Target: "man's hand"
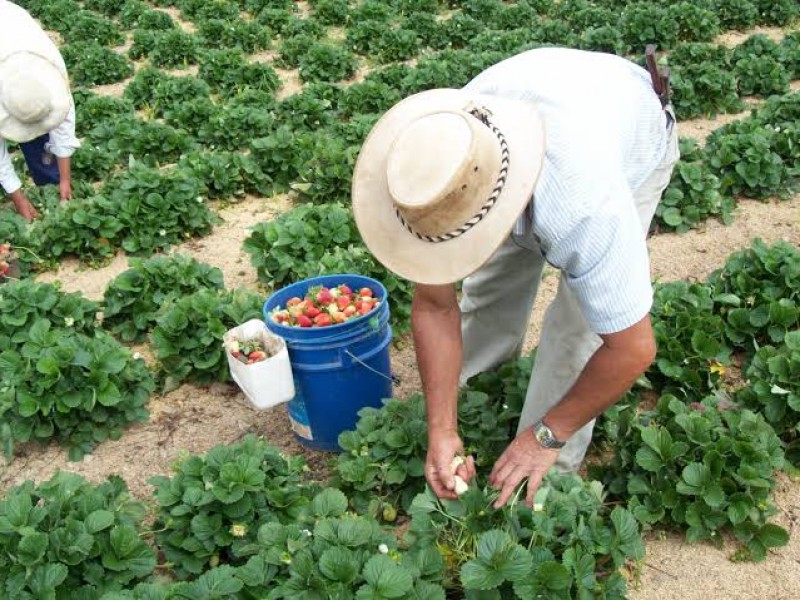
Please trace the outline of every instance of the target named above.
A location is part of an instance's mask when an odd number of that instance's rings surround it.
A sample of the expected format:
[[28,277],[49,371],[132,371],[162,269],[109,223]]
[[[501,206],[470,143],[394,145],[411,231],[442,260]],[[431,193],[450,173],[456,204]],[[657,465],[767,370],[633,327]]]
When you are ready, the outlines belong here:
[[426,479],[437,497],[444,499],[457,499],[454,475],[459,475],[466,483],[476,475],[474,461],[471,456],[466,457],[464,461],[454,472],[452,468],[453,459],[457,456],[463,456],[464,452],[462,441],[455,431],[445,431],[443,432],[432,432],[429,437],[429,442],[425,470]]
[[71,182],[68,180],[64,180],[62,179],[59,184],[60,197],[61,201],[67,201],[71,200],[72,196],[72,191]]
[[502,508],[522,481],[528,478],[526,504],[532,508],[536,492],[540,485],[543,478],[555,463],[560,450],[544,448],[535,438],[533,429],[529,427],[519,434],[499,458],[490,475],[489,483],[501,491],[500,495],[493,507]]
[[17,211],[22,216],[28,221],[31,221],[37,217],[38,217],[38,212],[21,189],[19,189],[9,195]]

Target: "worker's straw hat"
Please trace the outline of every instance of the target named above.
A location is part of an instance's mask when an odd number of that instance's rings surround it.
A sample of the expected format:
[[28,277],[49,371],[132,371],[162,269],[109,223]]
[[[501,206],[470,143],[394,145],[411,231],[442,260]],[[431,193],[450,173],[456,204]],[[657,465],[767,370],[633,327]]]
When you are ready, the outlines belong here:
[[63,59],[56,46],[39,24],[27,11],[11,2],[0,0],[0,137],[17,142],[29,141],[54,129],[66,119],[72,105],[67,74]]
[[356,223],[365,243],[374,256],[390,270],[413,282],[428,284],[443,284],[461,280],[484,264],[508,236],[515,222],[531,199],[544,156],[544,131],[540,116],[531,104],[452,89],[436,89],[413,95],[399,102],[376,123],[360,151],[353,178],[352,199]]

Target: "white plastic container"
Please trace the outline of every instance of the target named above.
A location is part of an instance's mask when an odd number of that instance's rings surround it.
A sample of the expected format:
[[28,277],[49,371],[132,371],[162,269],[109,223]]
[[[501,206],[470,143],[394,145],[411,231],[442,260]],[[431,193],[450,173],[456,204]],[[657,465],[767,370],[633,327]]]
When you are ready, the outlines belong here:
[[[290,401],[295,397],[295,389],[292,371],[287,348],[284,339],[270,332],[262,320],[252,319],[224,333],[223,339],[230,372],[232,378],[255,407],[262,410]],[[247,365],[234,357],[228,349],[230,343],[236,340],[242,341],[258,339],[268,351],[269,358]]]

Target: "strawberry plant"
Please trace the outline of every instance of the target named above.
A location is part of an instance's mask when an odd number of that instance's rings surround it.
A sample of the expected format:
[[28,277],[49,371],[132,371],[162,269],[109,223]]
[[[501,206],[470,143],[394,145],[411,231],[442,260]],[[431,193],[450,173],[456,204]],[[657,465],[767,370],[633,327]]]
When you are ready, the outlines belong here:
[[165,391],[170,391],[184,381],[190,381],[202,385],[230,381],[230,375],[222,341],[223,334],[228,330],[248,320],[261,318],[262,297],[246,290],[223,291],[215,289],[201,289],[196,292],[178,299],[164,310],[157,319],[151,338],[153,348],[159,363],[159,375]]
[[623,40],[621,33],[617,27],[612,25],[597,27],[590,27],[583,31],[581,39],[578,44],[578,47],[585,50],[610,53],[614,54],[623,55],[627,52],[627,46]]
[[26,332],[15,335],[10,348],[0,353],[0,371],[4,385],[0,389],[0,412],[3,418],[2,436],[7,450],[12,450],[15,442],[56,440],[69,448],[69,460],[79,460],[104,439],[119,439],[123,428],[131,423],[144,420],[149,416],[145,406],[154,387],[153,380],[143,360],[132,358],[130,351],[103,332],[96,332],[92,338],[66,329],[52,328],[50,319],[40,318]]
[[118,19],[122,26],[128,29],[138,28],[144,30],[168,30],[176,27],[175,23],[167,12],[151,9],[146,3],[139,0],[126,0],[122,5],[119,11]]
[[280,68],[287,69],[294,69],[299,68],[300,62],[307,49],[318,41],[314,36],[301,34],[289,37],[284,37],[278,46],[278,54],[275,60],[275,65]]
[[173,29],[164,31],[157,31],[153,33],[152,49],[146,54],[153,66],[164,68],[180,68],[197,63],[200,52],[198,37],[178,29]]
[[142,342],[155,325],[158,313],[180,298],[202,289],[224,289],[223,274],[218,268],[204,264],[187,255],[176,254],[168,256],[164,255],[143,259],[134,258],[129,261],[129,268],[111,281],[104,291],[102,327],[125,342]]
[[177,162],[180,156],[192,149],[194,144],[186,132],[156,120],[142,120],[137,118],[119,119],[115,124],[104,127],[95,128],[90,134],[90,139],[106,149],[111,154],[122,158],[128,162],[135,160],[144,165],[155,167]]
[[106,184],[114,206],[115,221],[120,227],[118,236],[120,247],[129,254],[150,254],[157,249],[163,249],[191,238],[208,234],[219,219],[210,209],[201,196],[198,182],[187,179],[181,170],[157,170],[134,165],[128,171]]
[[117,166],[117,157],[98,145],[93,143],[89,140],[83,140],[80,151],[73,155],[71,166],[73,178],[77,180],[96,182],[106,179]]
[[38,485],[28,481],[9,490],[0,502],[0,585],[6,598],[79,598],[89,600],[99,600],[104,594],[118,591],[150,576],[156,564],[155,552],[140,538],[141,524],[145,511],[141,504],[132,500],[123,481],[114,475],[98,485],[92,485],[79,475],[62,471]]
[[658,44],[660,49],[666,50],[672,47],[678,39],[680,26],[662,5],[643,2],[634,2],[625,6],[622,10],[621,21],[620,25],[624,41],[631,47],[637,49],[643,48],[648,44],[653,43]]
[[[273,134],[277,127],[277,120],[268,109],[273,103],[270,95],[265,94],[265,103],[259,107],[253,107],[239,104],[236,100],[228,101],[224,105],[216,107],[205,122],[196,123],[198,129],[196,133],[199,142],[211,147],[235,152],[248,145],[252,140]],[[289,147],[285,152],[291,151]],[[267,96],[271,99],[266,101]]]
[[231,199],[243,196],[248,193],[268,195],[272,189],[271,182],[252,158],[239,153],[220,151],[205,151],[191,153],[182,157],[178,164],[179,168],[183,169],[204,186],[204,190],[209,198]]
[[420,50],[419,40],[416,32],[410,29],[398,28],[392,28],[384,31],[382,35],[378,40],[374,49],[375,54],[370,57],[383,64],[408,60],[412,58],[418,54]]
[[291,522],[298,517],[303,506],[309,502],[309,491],[301,485],[302,474],[307,468],[302,456],[286,457],[260,439],[249,435],[236,444],[215,446],[203,456],[187,456],[174,465],[173,477],[157,476],[150,479],[158,505],[155,527],[157,544],[180,578],[196,575],[219,564],[245,564],[247,551],[256,543],[260,525],[274,521]]
[[298,137],[298,143],[302,145],[296,152],[303,157],[302,166],[298,169],[297,178],[290,186],[306,200],[319,203],[328,202],[347,202],[350,196],[353,170],[360,147],[355,145],[348,145],[346,141],[323,130],[313,134]]
[[124,97],[130,100],[136,108],[141,109],[148,115],[154,117],[162,117],[168,112],[179,108],[187,103],[209,98],[211,94],[211,88],[204,80],[189,76],[171,76],[151,67],[146,67],[139,70],[126,87]]
[[724,195],[742,195],[755,198],[766,198],[786,191],[789,174],[783,159],[774,149],[777,142],[776,133],[771,127],[763,127],[755,120],[746,120],[733,122],[718,128],[707,138],[705,149],[707,163],[713,172],[720,180],[720,192]]
[[313,18],[323,25],[328,26],[344,26],[348,20],[349,12],[348,0],[318,0],[310,3],[313,7]]
[[82,8],[80,4],[74,0],[55,0],[52,2],[43,2],[28,8],[32,13],[42,24],[47,29],[53,30],[61,32],[67,29],[74,15],[79,12]]
[[355,117],[362,114],[373,113],[383,113],[401,99],[400,93],[385,83],[365,80],[365,81],[353,84],[344,89],[339,104],[339,117]]
[[670,183],[656,209],[655,218],[660,230],[684,233],[690,229],[699,227],[711,216],[717,216],[725,224],[732,222],[735,203],[732,198],[722,196],[719,190],[720,186],[719,180],[710,170],[705,162],[679,160],[674,168]]
[[325,92],[320,93],[322,84],[307,84],[302,91],[283,98],[276,106],[274,110],[274,117],[278,123],[298,132],[314,132],[335,122],[334,101],[330,94],[331,88],[325,88]]
[[796,31],[787,34],[780,43],[780,52],[779,59],[784,66],[790,79],[793,80],[800,78],[800,31]]
[[248,63],[240,50],[234,49],[210,50],[205,52],[200,61],[199,76],[207,82],[214,91],[225,96],[231,96],[246,88],[274,92],[280,87],[280,80],[275,71],[271,66],[265,63]]
[[157,32],[151,30],[137,29],[133,32],[132,43],[127,52],[128,57],[133,60],[140,60],[144,59],[154,50]]
[[666,10],[667,18],[673,20],[677,25],[677,40],[699,42],[712,40],[720,31],[720,24],[719,19],[715,12],[709,8],[700,6],[695,2],[684,1],[669,5]]
[[780,441],[771,426],[759,415],[722,399],[711,397],[688,404],[669,394],[660,398],[655,409],[645,410],[632,406],[618,412],[615,418],[606,419],[605,428],[613,458],[590,469],[591,473],[603,476],[610,492],[616,497],[626,500],[629,508],[641,523],[651,525],[662,523],[685,529],[687,541],[709,540],[721,544],[720,532],[730,530],[742,544],[737,556],[743,559],[763,560],[769,548],[785,545],[789,538],[784,529],[766,521],[776,510],[769,501],[769,494],[775,484],[774,472],[782,467],[784,459]]
[[744,31],[752,28],[756,23],[758,19],[758,9],[752,0],[712,0],[712,6],[719,19],[722,29],[727,30],[735,30]]
[[205,47],[218,49],[237,48],[248,54],[269,48],[271,43],[271,37],[268,29],[254,21],[242,21],[238,17],[233,20],[224,20],[219,18],[203,21],[199,28],[198,33],[201,38],[201,42]]
[[131,1],[137,1],[135,0],[126,0],[122,7],[118,0],[84,0],[82,3],[86,8],[100,13],[108,17],[113,17],[118,15],[122,8]]
[[220,0],[183,0],[181,3],[181,10],[184,17],[200,25],[210,20],[220,18],[230,21],[235,20],[240,18],[240,10],[238,1]]
[[315,42],[299,57],[298,64],[300,76],[306,82],[321,81],[332,82],[352,78],[358,66],[358,61],[352,53],[343,47],[327,42]]
[[87,90],[77,90],[72,92],[76,105],[76,134],[80,136],[86,136],[92,128],[101,123],[112,123],[121,118],[133,116],[134,105],[128,100],[103,95],[99,95]]
[[763,34],[753,34],[734,49],[732,59],[735,73],[738,79],[739,93],[743,95],[755,95],[768,96],[774,93],[781,94],[788,91],[789,77],[785,67],[781,63],[781,50],[778,44]]
[[757,238],[748,249],[732,254],[723,267],[711,274],[709,282],[714,291],[716,303],[715,310],[724,318],[726,336],[733,344],[751,353],[764,344],[781,344],[788,333],[800,326],[800,251],[790,243],[780,241],[770,246]]
[[11,250],[16,257],[17,261],[17,267],[19,271],[19,277],[25,278],[39,261],[39,257],[35,254],[31,248],[31,241],[29,237],[27,223],[19,214],[14,211],[0,211],[0,244],[10,244]]
[[730,363],[731,348],[724,343],[725,321],[713,312],[714,304],[712,287],[701,284],[678,281],[658,285],[655,290],[651,316],[657,348],[656,360],[647,372],[647,376],[660,391],[664,389],[690,396],[701,395],[716,388],[722,374]]
[[341,204],[334,203],[325,205],[306,204],[298,206],[273,220],[257,224],[242,246],[250,256],[252,265],[257,269],[259,278],[273,288],[278,288],[298,280],[306,279],[314,273],[320,260],[331,248],[359,243],[360,239],[351,212]]
[[124,56],[93,41],[87,42],[76,42],[62,46],[60,50],[70,76],[71,82],[75,85],[91,86],[115,83],[130,77],[133,73],[133,68],[131,64]]
[[250,155],[258,166],[273,182],[275,191],[288,191],[290,185],[298,176],[299,171],[303,166],[304,157],[296,151],[296,146],[299,135],[287,126],[281,125],[268,136],[253,139],[250,143]]
[[531,354],[514,359],[510,359],[502,363],[493,369],[473,376],[467,382],[468,389],[486,394],[492,403],[502,408],[498,415],[498,419],[507,423],[510,436],[515,435],[518,419],[521,414],[529,385],[535,358],[535,349]]
[[24,343],[32,326],[39,320],[47,320],[53,327],[65,329],[69,328],[76,332],[90,335],[95,331],[96,314],[99,308],[98,303],[88,300],[78,293],[63,293],[55,284],[36,282],[29,280],[5,282],[0,292],[0,350],[8,350],[17,345]]
[[596,482],[583,482],[578,476],[550,474],[545,479],[531,511],[515,498],[501,510],[491,508],[498,491],[473,486],[456,501],[438,500],[429,489],[415,498],[411,508],[412,520],[405,540],[411,544],[410,552],[425,556],[431,548],[437,548],[445,564],[440,571],[444,587],[462,597],[515,598],[626,598],[626,585],[620,571],[628,559],[642,560],[644,549],[637,522],[630,512],[618,506],[612,510],[605,506],[603,487]]
[[793,21],[800,13],[800,6],[793,0],[754,0],[758,11],[758,18],[757,23],[762,25],[779,26],[783,26]]
[[72,24],[61,34],[66,43],[72,43],[78,41],[93,41],[103,46],[115,46],[123,44],[124,38],[121,32],[114,22],[91,11],[82,10],[73,16]]
[[782,347],[764,346],[758,349],[746,372],[749,385],[740,390],[738,399],[754,410],[763,414],[765,418],[775,429],[787,446],[787,457],[795,464],[800,464],[800,329],[786,333]]
[[730,53],[726,48],[702,43],[685,43],[677,46],[669,55],[669,63],[673,73],[672,82],[676,112],[679,119],[686,119],[702,116],[714,116],[719,113],[738,112],[744,108],[744,104],[737,95],[737,81],[731,70]]

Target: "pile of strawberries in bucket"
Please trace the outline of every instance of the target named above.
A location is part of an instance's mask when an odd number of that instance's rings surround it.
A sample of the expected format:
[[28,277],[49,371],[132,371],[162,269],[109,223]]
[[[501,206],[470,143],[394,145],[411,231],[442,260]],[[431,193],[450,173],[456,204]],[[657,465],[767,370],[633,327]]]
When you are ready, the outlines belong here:
[[271,317],[274,322],[291,327],[324,327],[344,323],[351,319],[365,315],[374,310],[380,303],[372,289],[365,287],[355,291],[351,290],[347,285],[343,284],[332,288],[318,286],[310,289],[304,298],[296,297],[290,298],[286,303],[285,308],[277,307],[271,312]]

